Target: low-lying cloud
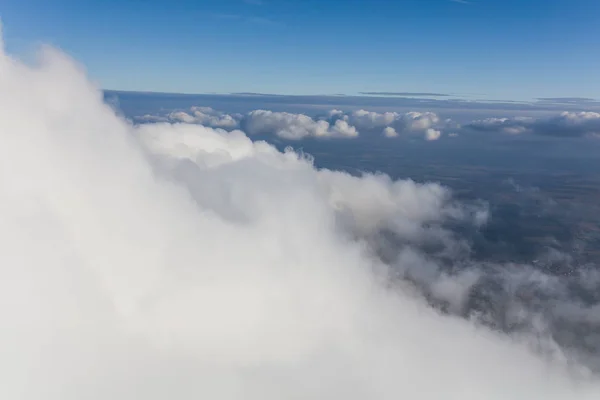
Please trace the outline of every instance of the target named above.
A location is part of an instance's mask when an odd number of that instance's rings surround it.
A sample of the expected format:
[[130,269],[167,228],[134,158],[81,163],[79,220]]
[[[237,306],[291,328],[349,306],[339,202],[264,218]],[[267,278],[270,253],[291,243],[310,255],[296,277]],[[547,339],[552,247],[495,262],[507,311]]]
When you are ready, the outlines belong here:
[[369,132],[378,131],[383,132],[384,136],[389,137],[395,137],[405,134],[412,135],[417,134],[421,135],[427,140],[436,140],[441,136],[441,132],[435,128],[439,126],[440,120],[437,114],[430,112],[409,112],[405,113],[389,112],[382,113],[367,111],[362,109],[346,113],[339,110],[333,110],[329,112],[328,117],[335,121],[344,121],[357,127],[359,130]]
[[139,122],[169,122],[176,123],[178,122],[192,124],[197,124],[215,128],[220,128],[230,130],[238,128],[242,115],[240,114],[229,114],[221,112],[210,107],[204,107],[194,106],[186,111],[174,111],[164,116],[148,114],[135,119]]
[[600,113],[592,112],[563,112],[559,115],[545,118],[519,117],[507,118],[490,118],[474,121],[464,127],[476,131],[491,132],[497,132],[509,134],[533,134],[545,136],[562,137],[583,137],[598,136],[600,133]]
[[429,141],[439,139],[446,122],[442,123],[437,114],[430,112],[410,112],[404,113],[390,112],[380,113],[363,110],[358,110],[346,113],[339,110],[332,110],[325,115],[314,118],[304,114],[285,112],[276,112],[268,110],[255,110],[245,114],[227,114],[208,107],[193,107],[189,110],[171,112],[166,115],[146,115],[134,118],[138,123],[161,122],[199,124],[207,127],[231,130],[239,128],[250,135],[274,135],[287,140],[300,140],[308,137],[323,138],[356,138],[359,134],[380,135],[390,138],[406,135],[419,135]]
[[257,110],[244,114],[229,114],[206,107],[196,106],[184,111],[180,110],[170,112],[165,115],[146,115],[134,118],[137,123],[162,122],[195,124],[228,130],[240,129],[251,135],[274,135],[287,140],[300,140],[308,137],[325,138],[354,138],[360,136],[381,136],[389,138],[408,137],[421,137],[428,141],[438,140],[445,133],[457,133],[456,131],[486,132],[513,135],[529,134],[552,137],[597,137],[600,133],[600,113],[586,111],[580,112],[566,111],[550,117],[538,118],[524,116],[510,117],[493,117],[471,121],[461,126],[450,119],[442,119],[435,112],[375,112],[361,109],[347,112],[334,109],[323,115],[313,117],[303,114]]
[[356,127],[350,125],[347,121],[337,120],[331,123],[327,121],[319,120],[315,120],[307,115],[282,112],[276,112],[264,110],[255,110],[245,116],[242,123],[244,131],[250,134],[266,134],[273,133],[282,138],[290,140],[295,140],[302,139],[306,137],[328,137],[349,138],[358,137],[358,132]]
[[[485,265],[474,265],[469,258],[469,245],[448,227],[454,223],[477,230],[488,220],[485,205],[458,203],[446,187],[372,174],[356,177],[340,172],[316,169],[310,160],[291,150],[281,152],[263,141],[253,141],[240,130],[225,131],[195,124],[162,122],[134,125],[117,116],[74,63],[56,50],[45,49],[38,65],[29,66],[0,53],[0,241],[1,374],[0,397],[8,399],[217,399],[466,399],[598,399],[600,384],[595,377],[586,377],[583,365],[550,337],[541,322],[535,334],[522,330],[513,336],[472,321],[470,310],[486,310],[486,298],[494,306],[496,298],[487,296]],[[290,137],[349,129],[345,124],[264,113],[256,115],[258,132],[265,126]],[[424,133],[433,128],[433,115],[398,116],[377,128]],[[530,269],[489,267],[503,278],[549,287],[554,283],[544,275],[520,277]],[[565,316],[581,320],[581,311],[565,292],[552,303]],[[224,121],[206,109],[192,118]],[[372,125],[380,116],[358,115]],[[522,316],[516,308],[509,315]]]

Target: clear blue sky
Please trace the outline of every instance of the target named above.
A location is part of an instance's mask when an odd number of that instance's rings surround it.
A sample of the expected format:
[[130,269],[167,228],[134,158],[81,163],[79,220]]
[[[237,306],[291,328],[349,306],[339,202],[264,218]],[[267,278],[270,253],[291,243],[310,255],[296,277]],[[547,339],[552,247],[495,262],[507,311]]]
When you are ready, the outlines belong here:
[[48,42],[65,50],[84,64],[93,78],[109,89],[203,93],[252,92],[294,94],[351,94],[365,91],[467,93],[490,98],[522,100],[537,97],[600,97],[600,0],[432,0],[62,0],[0,0],[0,14],[9,51],[24,55],[39,42]]

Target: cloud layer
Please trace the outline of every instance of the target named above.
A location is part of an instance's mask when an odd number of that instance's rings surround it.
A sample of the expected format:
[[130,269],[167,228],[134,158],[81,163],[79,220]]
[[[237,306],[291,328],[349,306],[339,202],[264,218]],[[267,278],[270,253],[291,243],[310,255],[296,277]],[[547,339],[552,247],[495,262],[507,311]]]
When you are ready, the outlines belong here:
[[323,115],[312,117],[302,114],[256,110],[246,114],[229,114],[206,107],[195,106],[185,111],[174,111],[164,115],[146,115],[133,118],[138,123],[158,122],[187,123],[228,130],[241,129],[251,135],[274,135],[289,140],[300,140],[308,137],[327,138],[352,138],[361,135],[380,135],[387,138],[406,137],[421,137],[428,141],[436,140],[443,136],[444,132],[449,135],[462,131],[498,133],[512,135],[530,134],[551,137],[597,137],[600,133],[600,113],[585,111],[566,111],[549,117],[537,118],[524,116],[512,117],[493,117],[470,121],[461,126],[450,119],[442,120],[435,112],[375,112],[362,109],[346,112],[334,109]]
[[359,130],[369,132],[377,131],[382,132],[385,137],[395,137],[404,134],[415,134],[422,135],[427,141],[436,140],[441,136],[441,132],[435,128],[439,127],[440,119],[437,114],[430,112],[410,112],[402,114],[395,112],[378,113],[361,109],[352,112],[346,113],[339,110],[333,110],[329,112],[328,117],[335,121],[344,121],[352,125],[356,126]]
[[231,130],[239,128],[251,135],[275,135],[286,140],[300,140],[308,137],[323,138],[356,138],[360,133],[382,135],[389,138],[405,135],[418,135],[429,141],[438,139],[441,135],[440,129],[443,127],[437,114],[429,112],[411,112],[403,113],[389,112],[381,113],[359,110],[346,113],[338,110],[331,110],[327,115],[314,118],[304,114],[263,110],[254,110],[244,115],[240,114],[227,114],[208,107],[194,107],[186,111],[174,111],[164,116],[156,115],[147,115],[136,117],[135,121],[140,123],[155,122],[162,122],[198,124],[208,127]]
[[474,121],[466,126],[466,128],[477,131],[492,132],[498,132],[510,134],[532,134],[557,137],[594,137],[600,135],[600,113],[592,112],[563,112],[558,115],[546,118],[539,119],[528,117],[498,118],[491,118]]
[[[282,153],[263,141],[254,142],[238,129],[228,132],[199,125],[166,123],[132,125],[117,116],[74,63],[55,50],[45,49],[38,65],[28,66],[0,53],[0,238],[4,249],[0,252],[1,372],[0,397],[10,399],[224,399],[484,399],[598,399],[600,385],[570,368],[560,349],[541,358],[525,339],[497,332],[457,317],[443,315],[426,304],[424,297],[445,302],[459,311],[478,277],[466,272],[454,275],[442,271],[443,256],[459,261],[469,250],[445,225],[460,224],[476,229],[487,220],[486,208],[456,202],[446,187],[393,180],[383,175],[352,176],[339,172],[315,169],[311,162],[290,150]],[[350,126],[264,112],[257,114],[257,131],[266,126],[294,138],[303,132],[335,134]],[[382,129],[425,133],[434,127],[432,115],[386,116],[363,114],[355,119]],[[192,118],[222,124],[229,119],[199,108]],[[431,245],[435,253],[422,250]]]
[[301,114],[296,114],[284,112],[275,112],[264,110],[256,110],[251,112],[244,118],[242,123],[244,130],[250,134],[266,134],[273,133],[278,136],[290,140],[295,140],[304,138],[308,136],[313,137],[331,137],[350,138],[358,136],[358,130],[353,126],[349,125],[346,121],[338,120],[332,123],[321,120],[315,120],[308,116]]

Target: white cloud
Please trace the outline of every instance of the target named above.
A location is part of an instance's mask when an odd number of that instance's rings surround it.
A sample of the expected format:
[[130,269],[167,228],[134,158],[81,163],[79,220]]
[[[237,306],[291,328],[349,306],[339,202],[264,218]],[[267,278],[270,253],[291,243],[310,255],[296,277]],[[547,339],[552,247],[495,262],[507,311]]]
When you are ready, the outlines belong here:
[[597,136],[600,132],[600,114],[595,112],[564,112],[555,116],[537,119],[528,117],[498,118],[489,118],[481,120],[477,120],[470,123],[466,127],[474,130],[483,131],[499,132],[509,134],[535,134],[547,136],[568,137]]
[[384,128],[383,133],[384,136],[390,138],[397,137],[398,135],[397,131],[392,127],[389,126]]
[[180,111],[173,112],[168,115],[168,120],[175,122],[180,122],[192,124],[198,124],[209,127],[228,129],[234,129],[238,127],[242,115],[232,115],[226,114],[208,107],[199,107],[195,106],[190,108],[190,112]]
[[244,119],[243,126],[244,130],[251,135],[258,134],[266,134],[273,133],[285,139],[296,140],[308,137],[331,137],[350,138],[358,136],[358,130],[343,120],[337,120],[331,124],[327,121],[321,120],[315,120],[307,115],[282,112],[276,112],[265,110],[256,110],[247,114]]
[[526,117],[516,117],[512,118],[488,118],[471,122],[467,127],[477,130],[488,131],[496,131],[508,134],[520,134],[529,132],[531,124],[536,121],[534,119]]
[[145,114],[145,115],[135,117],[136,122],[148,123],[165,122],[169,122],[169,118],[165,116],[153,115],[149,114]]
[[361,131],[369,131],[382,130],[383,135],[387,137],[395,137],[404,134],[421,134],[427,140],[436,140],[441,134],[440,129],[434,129],[440,127],[440,120],[436,113],[428,112],[408,112],[403,114],[395,112],[389,112],[379,113],[361,109],[347,113],[337,110],[333,110],[328,113],[329,120],[343,120],[356,127]]
[[431,128],[427,128],[425,132],[425,137],[427,141],[433,141],[439,139],[441,136],[441,132],[438,130],[436,130]]
[[437,140],[441,135],[440,127],[449,126],[450,120],[445,121],[441,125],[439,117],[434,113],[428,112],[410,112],[403,114],[392,112],[381,113],[359,110],[348,113],[335,109],[329,111],[324,118],[315,119],[307,115],[287,112],[277,112],[266,110],[254,110],[245,115],[239,114],[230,115],[213,109],[209,107],[193,107],[187,111],[174,111],[165,116],[147,115],[134,118],[138,122],[179,122],[229,130],[240,128],[251,135],[262,134],[272,134],[288,140],[299,140],[307,137],[328,138],[348,138],[357,137],[361,131],[368,132],[381,129],[384,136],[389,137],[396,137],[402,134],[421,134],[427,140]]

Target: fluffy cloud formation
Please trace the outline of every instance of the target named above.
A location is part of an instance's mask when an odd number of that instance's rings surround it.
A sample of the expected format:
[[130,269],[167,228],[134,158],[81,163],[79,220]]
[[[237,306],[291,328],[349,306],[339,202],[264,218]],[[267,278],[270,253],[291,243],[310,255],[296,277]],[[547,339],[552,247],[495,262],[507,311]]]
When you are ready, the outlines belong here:
[[153,123],[162,122],[196,124],[212,128],[218,128],[230,131],[241,126],[244,131],[251,135],[274,135],[287,140],[300,140],[308,137],[325,138],[351,138],[356,137],[360,134],[355,127],[350,125],[346,121],[340,120],[331,122],[320,120],[316,120],[307,115],[287,112],[276,112],[265,110],[254,110],[245,115],[239,114],[227,114],[208,107],[193,107],[188,111],[173,111],[166,116],[148,115],[134,118],[136,122],[144,123],[149,122]]
[[600,113],[592,112],[564,112],[559,115],[547,118],[542,118],[538,119],[527,117],[499,118],[491,118],[474,121],[467,125],[466,128],[478,131],[499,132],[509,134],[534,134],[547,136],[564,137],[577,137],[598,136],[600,133]]
[[334,121],[341,120],[355,126],[361,131],[382,131],[384,136],[391,138],[396,137],[402,134],[421,134],[427,141],[436,140],[441,136],[440,125],[440,119],[437,114],[430,112],[408,112],[403,114],[395,112],[390,112],[378,113],[361,109],[347,113],[339,110],[331,110],[328,114],[328,118]]
[[209,127],[230,130],[235,129],[239,127],[239,122],[242,118],[242,114],[235,114],[231,115],[215,110],[210,107],[203,107],[193,106],[187,111],[174,111],[165,116],[150,115],[148,114],[134,119],[138,122],[168,122],[175,123],[179,122],[191,124],[197,124]]
[[[450,192],[440,185],[398,181],[379,175],[354,176],[315,168],[310,161],[291,151],[281,153],[265,142],[253,142],[244,133],[188,124],[155,123],[133,126],[117,116],[77,66],[60,53],[47,49],[37,66],[27,66],[0,53],[0,239],[4,247],[0,255],[0,351],[0,398],[25,400],[128,399],[220,399],[273,400],[285,398],[338,399],[507,399],[598,399],[600,385],[572,370],[560,354],[544,359],[521,340],[439,312],[426,305],[422,293],[461,309],[478,277],[443,273],[442,262],[420,249],[430,245],[446,256],[460,254],[460,243],[444,226],[450,222],[477,226],[485,221],[485,210],[455,203]],[[322,132],[325,124],[311,130]]]
[[440,129],[449,122],[440,123],[440,119],[435,113],[427,112],[410,112],[402,114],[394,112],[377,113],[364,110],[359,110],[347,113],[339,110],[331,110],[325,117],[313,118],[304,114],[263,110],[254,110],[244,115],[240,114],[227,114],[208,107],[193,107],[187,111],[174,111],[165,116],[153,115],[146,115],[134,118],[136,122],[145,123],[163,122],[197,124],[208,127],[229,130],[240,128],[245,132],[251,135],[267,135],[272,134],[287,140],[300,140],[308,137],[323,138],[353,138],[358,136],[360,132],[380,132],[386,137],[391,138],[409,134],[418,134],[428,141],[440,139],[441,135]]
[[296,140],[308,137],[328,137],[349,138],[358,137],[358,130],[343,120],[338,120],[331,123],[323,120],[315,120],[307,115],[282,112],[276,112],[264,110],[255,110],[245,116],[242,124],[245,131],[250,134],[263,134],[274,133],[278,136],[290,140]]
[[385,137],[392,138],[397,137],[398,135],[397,131],[392,127],[388,127],[390,126],[383,128],[383,134]]

